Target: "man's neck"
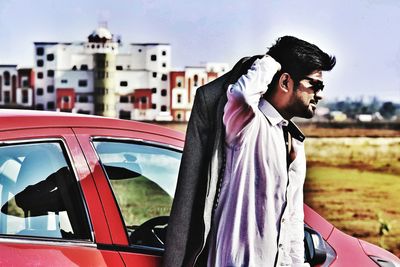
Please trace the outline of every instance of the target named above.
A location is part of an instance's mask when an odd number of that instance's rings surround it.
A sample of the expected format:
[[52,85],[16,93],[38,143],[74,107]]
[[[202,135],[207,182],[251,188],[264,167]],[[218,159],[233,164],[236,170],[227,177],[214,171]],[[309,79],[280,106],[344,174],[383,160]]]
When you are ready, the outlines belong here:
[[287,110],[287,108],[283,105],[284,103],[282,100],[275,95],[267,94],[265,96],[264,94],[264,99],[270,103],[279,113],[283,118],[287,120],[291,120],[293,117]]

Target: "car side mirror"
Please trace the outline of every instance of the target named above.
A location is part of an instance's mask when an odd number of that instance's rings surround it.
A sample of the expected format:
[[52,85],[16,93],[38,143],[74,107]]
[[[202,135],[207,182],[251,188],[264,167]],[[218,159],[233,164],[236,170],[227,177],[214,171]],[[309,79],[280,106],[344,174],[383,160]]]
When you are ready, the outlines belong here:
[[322,264],[326,261],[327,257],[327,250],[325,244],[325,243],[322,237],[318,232],[307,226],[305,226],[304,229],[304,236],[305,254],[306,262],[307,262],[312,266]]

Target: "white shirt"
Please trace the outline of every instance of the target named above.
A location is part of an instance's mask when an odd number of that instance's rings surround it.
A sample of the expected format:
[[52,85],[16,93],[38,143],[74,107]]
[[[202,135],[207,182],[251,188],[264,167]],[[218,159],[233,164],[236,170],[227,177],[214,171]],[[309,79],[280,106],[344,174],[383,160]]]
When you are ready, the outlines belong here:
[[306,169],[304,149],[303,143],[293,138],[292,142],[296,157],[287,170],[286,151],[282,125],[288,124],[273,106],[261,97],[267,91],[267,86],[271,81],[279,66],[271,57],[266,56],[255,61],[248,73],[244,75],[234,84],[229,86],[227,91],[228,101],[225,107],[223,120],[226,130],[226,167],[223,179],[219,201],[213,220],[208,261],[208,266],[275,266],[308,266],[304,261],[304,236],[303,187]]

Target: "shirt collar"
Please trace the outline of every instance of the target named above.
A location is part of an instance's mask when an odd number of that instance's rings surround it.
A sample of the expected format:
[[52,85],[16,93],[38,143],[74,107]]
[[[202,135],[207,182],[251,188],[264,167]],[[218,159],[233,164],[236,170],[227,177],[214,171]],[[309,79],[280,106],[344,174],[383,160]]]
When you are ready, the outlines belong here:
[[282,126],[286,126],[290,123],[288,121],[284,119],[278,111],[267,101],[263,98],[261,98],[259,104],[259,108],[262,113],[263,113],[270,123],[274,126],[281,124]]
[[304,135],[298,127],[291,121],[289,121],[283,118],[279,112],[267,101],[263,98],[261,98],[259,104],[259,108],[260,110],[271,124],[271,125],[276,126],[280,124],[282,126],[288,126],[288,131],[291,133],[292,137],[302,142],[306,139]]

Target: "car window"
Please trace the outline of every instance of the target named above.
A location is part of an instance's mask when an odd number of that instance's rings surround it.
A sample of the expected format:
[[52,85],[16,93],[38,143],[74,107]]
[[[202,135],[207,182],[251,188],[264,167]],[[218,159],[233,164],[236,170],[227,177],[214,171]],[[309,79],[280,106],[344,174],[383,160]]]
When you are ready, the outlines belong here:
[[95,141],[94,145],[111,185],[125,224],[129,238],[131,244],[152,246],[157,247],[163,247],[163,242],[165,239],[166,226],[171,207],[174,194],[181,156],[181,152],[163,147],[141,143],[135,143],[111,141]]
[[0,146],[0,234],[12,236],[28,236],[67,239],[90,240],[90,232],[85,211],[81,199],[81,195],[76,180],[66,159],[61,143],[55,142],[41,142],[37,143],[29,143]]

